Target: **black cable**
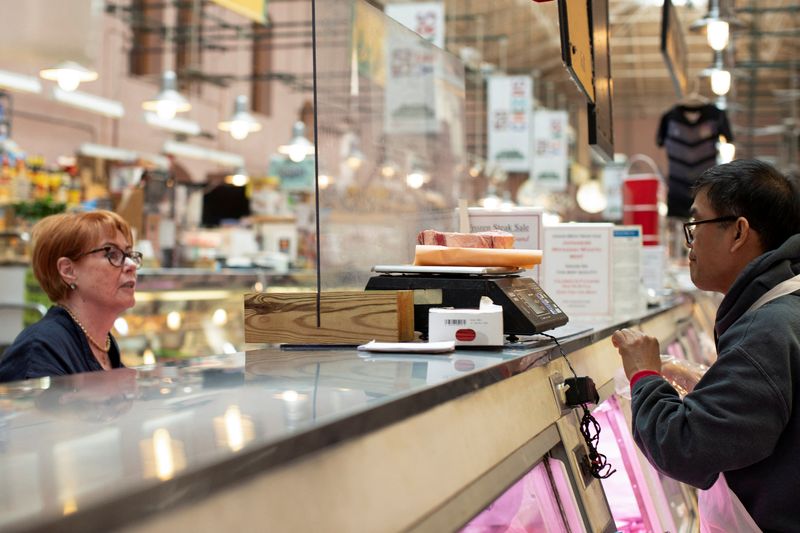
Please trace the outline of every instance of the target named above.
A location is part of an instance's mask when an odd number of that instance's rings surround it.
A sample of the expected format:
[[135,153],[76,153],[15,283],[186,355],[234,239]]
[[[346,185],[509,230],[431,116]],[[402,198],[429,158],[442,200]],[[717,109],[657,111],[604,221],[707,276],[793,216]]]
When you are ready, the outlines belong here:
[[[583,411],[579,428],[589,451],[588,456],[582,466],[586,468],[594,478],[601,479],[606,479],[616,472],[608,461],[607,456],[601,453],[597,449],[597,445],[599,441],[601,426],[593,416],[585,403],[580,405]],[[561,355],[566,362],[576,381],[578,377],[568,358],[558,340],[555,336],[543,333],[538,333],[554,341]]]

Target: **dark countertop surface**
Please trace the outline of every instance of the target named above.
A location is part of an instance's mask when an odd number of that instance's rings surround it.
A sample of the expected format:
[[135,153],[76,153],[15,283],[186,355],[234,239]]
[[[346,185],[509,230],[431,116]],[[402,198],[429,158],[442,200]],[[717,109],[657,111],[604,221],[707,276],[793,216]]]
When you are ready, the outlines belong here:
[[[336,443],[365,434],[561,356],[551,339],[537,336],[499,350],[461,350],[445,355],[370,354],[353,350],[288,351],[273,349],[193,359],[170,365],[110,371],[0,385],[0,530],[105,530],[173,505],[208,495],[219,488]],[[608,337],[615,329],[670,310],[674,302],[632,320],[593,326],[570,324],[555,331],[567,354]]]

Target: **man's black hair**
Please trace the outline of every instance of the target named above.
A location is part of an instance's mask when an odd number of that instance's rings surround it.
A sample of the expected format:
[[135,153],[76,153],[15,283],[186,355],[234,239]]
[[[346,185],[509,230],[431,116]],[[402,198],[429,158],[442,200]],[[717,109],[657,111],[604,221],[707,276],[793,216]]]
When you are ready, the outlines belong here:
[[701,191],[706,193],[710,206],[718,216],[734,215],[746,218],[749,224],[759,235],[765,251],[773,250],[780,246],[791,236],[800,231],[800,198],[796,184],[768,163],[752,159],[742,159],[710,168],[699,177],[693,187],[694,196]]

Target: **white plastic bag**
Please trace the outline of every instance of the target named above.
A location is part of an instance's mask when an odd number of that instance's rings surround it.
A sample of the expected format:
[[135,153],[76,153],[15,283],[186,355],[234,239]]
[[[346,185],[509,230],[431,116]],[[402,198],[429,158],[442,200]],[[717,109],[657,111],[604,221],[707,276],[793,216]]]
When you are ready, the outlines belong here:
[[696,385],[708,369],[707,366],[682,359],[678,359],[670,355],[662,354],[661,357],[662,366],[661,371],[662,376],[673,386],[682,398],[692,391]]
[[720,473],[718,481],[707,490],[698,490],[698,507],[700,511],[700,533],[760,533],[761,531],[735,494],[728,486],[724,474]]

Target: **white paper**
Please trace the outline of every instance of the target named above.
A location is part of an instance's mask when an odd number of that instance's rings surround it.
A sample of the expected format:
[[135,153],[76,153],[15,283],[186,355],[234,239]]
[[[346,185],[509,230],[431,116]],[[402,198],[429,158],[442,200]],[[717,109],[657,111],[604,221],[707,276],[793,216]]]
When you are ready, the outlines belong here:
[[616,317],[639,316],[643,313],[646,307],[646,302],[642,295],[641,257],[642,247],[642,231],[641,226],[615,226],[612,252],[613,256],[613,312]]
[[612,276],[612,237],[613,225],[600,223],[594,224],[568,224],[545,226],[542,268],[543,289],[564,311],[568,316],[603,319],[613,317]]
[[397,353],[443,353],[455,351],[455,341],[448,341],[421,343],[411,342],[400,343],[384,342],[377,342],[373,340],[366,344],[358,346],[357,349],[361,351]]

